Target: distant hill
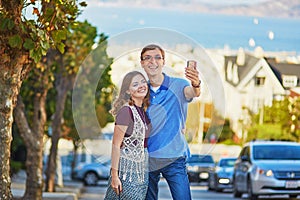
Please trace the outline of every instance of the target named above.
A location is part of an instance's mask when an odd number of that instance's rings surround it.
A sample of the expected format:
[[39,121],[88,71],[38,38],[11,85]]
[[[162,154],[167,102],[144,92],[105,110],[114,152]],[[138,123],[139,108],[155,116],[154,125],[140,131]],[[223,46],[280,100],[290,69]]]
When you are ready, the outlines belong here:
[[244,15],[262,17],[266,16],[271,17],[297,18],[300,18],[300,1],[298,0],[270,0],[263,3],[247,5],[243,5],[221,6],[215,6],[209,7],[212,9],[210,9],[212,13],[232,14],[239,15]]
[[205,13],[217,14],[238,15],[244,15],[258,17],[272,17],[295,18],[300,18],[300,0],[266,0],[265,2],[253,4],[236,4],[238,3],[232,5],[224,4],[223,5],[214,3],[215,4],[205,3],[200,0],[153,0],[149,1],[141,0],[94,0],[89,0],[86,2],[96,3],[101,6],[125,6],[132,7],[155,8],[160,9],[162,8],[175,10],[190,11]]

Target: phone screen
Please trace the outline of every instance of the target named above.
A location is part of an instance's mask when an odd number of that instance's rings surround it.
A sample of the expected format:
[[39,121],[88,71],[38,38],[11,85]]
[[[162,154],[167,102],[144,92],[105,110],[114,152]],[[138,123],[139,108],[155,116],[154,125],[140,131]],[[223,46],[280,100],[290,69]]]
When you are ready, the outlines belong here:
[[188,60],[187,62],[187,66],[188,68],[192,68],[196,69],[197,63],[195,60]]

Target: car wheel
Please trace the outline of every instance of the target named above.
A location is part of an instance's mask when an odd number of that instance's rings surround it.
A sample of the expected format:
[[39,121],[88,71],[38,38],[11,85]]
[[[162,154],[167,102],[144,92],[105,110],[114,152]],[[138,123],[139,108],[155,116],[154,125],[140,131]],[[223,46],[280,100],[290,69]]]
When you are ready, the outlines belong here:
[[298,195],[296,194],[291,194],[290,193],[289,198],[297,198]]
[[188,173],[188,179],[191,184],[193,181],[190,175]]
[[238,191],[237,186],[236,188],[236,184],[237,183],[233,182],[233,196],[236,198],[240,198],[242,195],[242,193]]
[[248,190],[248,199],[251,200],[257,200],[258,199],[258,195],[254,194],[253,195],[253,190],[251,182],[251,180],[249,177],[247,184],[248,188],[247,186]]
[[221,190],[216,184],[215,189],[215,191],[218,192],[222,192],[222,188]]
[[213,188],[211,183],[209,181],[208,186],[208,190],[214,190],[214,188]]
[[214,178],[210,178],[208,181],[208,189],[210,190],[214,190],[213,184],[214,184],[213,180],[212,179]]
[[216,192],[222,192],[222,188],[221,190],[218,186],[218,181],[216,177],[215,182],[215,186],[214,187]]
[[98,181],[98,177],[96,173],[94,172],[87,172],[84,177],[84,181],[85,185],[96,185]]

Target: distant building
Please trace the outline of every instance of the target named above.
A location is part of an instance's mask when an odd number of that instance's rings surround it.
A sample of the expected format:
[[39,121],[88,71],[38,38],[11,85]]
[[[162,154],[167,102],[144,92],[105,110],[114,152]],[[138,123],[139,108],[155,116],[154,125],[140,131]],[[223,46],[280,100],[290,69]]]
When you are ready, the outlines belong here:
[[284,88],[289,91],[291,90],[295,90],[300,87],[300,64],[296,64],[284,63],[277,62],[275,58],[266,58],[266,60],[270,66],[276,76],[281,83]]
[[260,55],[256,55],[239,50],[238,55],[228,56],[224,56],[224,72],[226,100],[227,110],[226,109],[227,116],[231,121],[232,128],[237,134],[238,138],[246,138],[247,134],[245,126],[248,124],[250,119],[249,112],[259,114],[262,110],[263,106],[271,106],[273,99],[280,100],[289,95],[294,96],[299,96],[299,92],[300,64],[293,64],[276,62],[276,59],[272,58],[266,58]]

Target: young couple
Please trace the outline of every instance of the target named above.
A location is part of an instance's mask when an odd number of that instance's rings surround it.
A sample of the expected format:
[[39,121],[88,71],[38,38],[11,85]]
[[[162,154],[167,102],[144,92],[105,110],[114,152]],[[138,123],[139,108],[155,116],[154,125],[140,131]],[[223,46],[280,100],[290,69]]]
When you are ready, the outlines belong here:
[[149,79],[148,83],[143,74],[137,71],[132,71],[125,75],[121,87],[119,95],[113,104],[112,113],[115,117],[115,123],[114,134],[112,144],[112,151],[111,174],[108,187],[105,198],[107,200],[119,199],[126,200],[158,200],[158,185],[161,175],[165,178],[169,186],[173,200],[190,200],[191,196],[188,177],[186,170],[186,158],[189,154],[189,149],[183,133],[185,126],[187,111],[187,104],[195,97],[200,96],[200,86],[199,73],[196,68],[185,68],[185,75],[190,82],[180,78],[171,77],[162,72],[165,62],[165,52],[159,45],[151,44],[144,47],[141,52],[140,62]]

